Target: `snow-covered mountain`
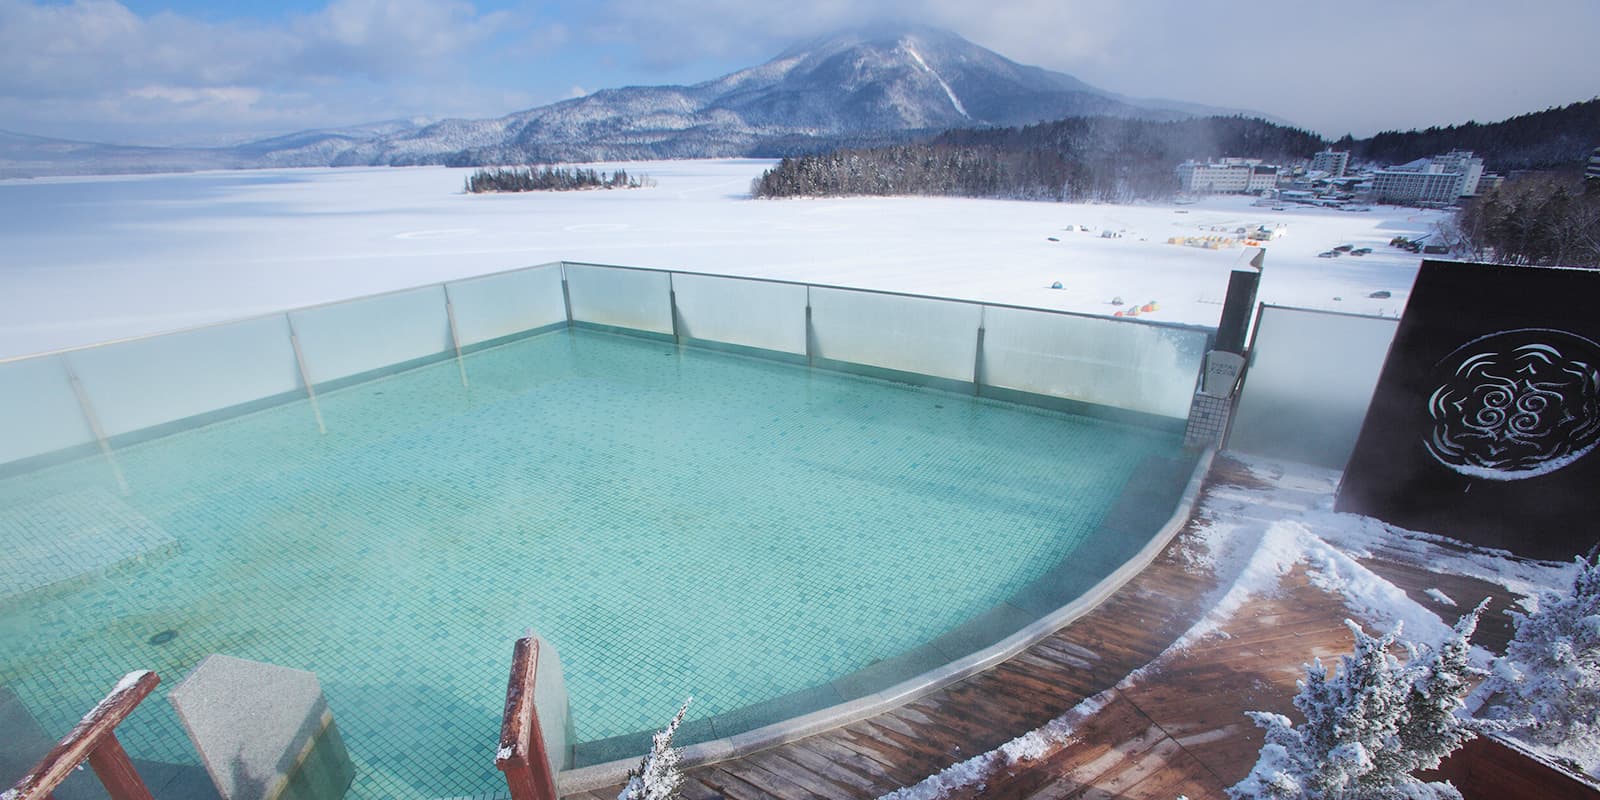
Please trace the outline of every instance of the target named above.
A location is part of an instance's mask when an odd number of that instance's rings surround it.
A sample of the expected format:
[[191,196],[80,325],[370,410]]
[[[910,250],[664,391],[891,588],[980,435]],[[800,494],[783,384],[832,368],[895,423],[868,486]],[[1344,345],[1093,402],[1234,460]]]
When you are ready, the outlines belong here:
[[[160,148],[111,148],[110,162],[194,160],[197,166],[323,166],[511,163],[728,156],[773,156],[850,144],[880,143],[953,127],[1019,125],[1080,115],[1106,115],[1166,119],[1235,111],[1167,101],[1126,98],[1088,85],[1072,76],[1016,63],[950,33],[923,27],[848,32],[799,45],[766,63],[692,86],[623,87],[487,120],[447,120],[420,127],[305,132],[228,148],[188,148],[158,159]],[[0,138],[0,171],[11,157],[9,141]],[[78,148],[72,162],[80,166],[94,152]],[[35,164],[42,151],[36,141],[28,152]]]
[[482,163],[756,155],[766,156],[854,141],[873,141],[899,134],[973,126],[1017,125],[1080,115],[1109,115],[1172,119],[1203,113],[1236,113],[1163,101],[1134,100],[1096,89],[1071,76],[1019,64],[947,32],[925,28],[850,32],[797,46],[766,63],[692,86],[631,87],[612,89],[491,120],[448,120],[404,136],[383,138],[355,147],[341,157],[340,164]]

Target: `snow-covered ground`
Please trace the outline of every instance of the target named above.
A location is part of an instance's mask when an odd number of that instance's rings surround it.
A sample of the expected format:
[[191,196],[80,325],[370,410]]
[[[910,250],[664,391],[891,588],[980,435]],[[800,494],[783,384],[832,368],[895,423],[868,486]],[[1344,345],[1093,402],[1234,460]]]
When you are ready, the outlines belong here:
[[[869,198],[754,201],[747,187],[771,162],[726,160],[620,164],[657,180],[655,188],[628,191],[467,196],[460,191],[467,170],[436,168],[311,169],[0,181],[0,358],[173,329],[562,259],[781,278],[1111,314],[1113,298],[1160,305],[1150,318],[1215,326],[1230,269],[1248,261],[1249,249],[1210,250],[1167,244],[1169,237],[1214,235],[1263,223],[1287,225],[1287,236],[1269,243],[1260,299],[1274,303],[1394,316],[1401,310],[1421,258],[1386,247],[1390,237],[1429,232],[1438,213],[1385,206],[1361,213],[1288,207],[1284,212],[1250,206],[1250,198],[1215,197],[1194,205],[1101,205],[933,198]],[[1369,256],[1320,259],[1315,255],[1342,243],[1374,248]]]
[[[883,800],[936,800],[964,788],[979,786],[1008,767],[1036,759],[1077,743],[1076,731],[1110,701],[1118,690],[1137,685],[1182,660],[1185,654],[1208,638],[1227,637],[1226,629],[1253,598],[1278,594],[1283,576],[1302,564],[1312,585],[1342,600],[1347,611],[1374,632],[1402,627],[1405,640],[1436,646],[1449,634],[1455,619],[1442,619],[1358,561],[1377,549],[1405,554],[1438,572],[1469,576],[1499,584],[1523,598],[1524,608],[1535,607],[1538,592],[1568,590],[1578,569],[1574,564],[1525,560],[1505,552],[1466,546],[1429,534],[1401,529],[1372,518],[1334,512],[1331,507],[1341,472],[1298,464],[1275,462],[1228,454],[1247,466],[1261,485],[1250,487],[1221,484],[1213,487],[1197,509],[1195,518],[1203,521],[1184,556],[1217,574],[1220,584],[1199,603],[1209,611],[1150,664],[1129,674],[1114,688],[1087,699],[1037,729],[1025,733],[991,751],[972,756],[914,784],[883,796]],[[1572,758],[1593,775],[1600,766],[1600,752],[1546,749],[1547,754]],[[1493,655],[1474,645],[1471,657],[1478,667],[1489,667]]]

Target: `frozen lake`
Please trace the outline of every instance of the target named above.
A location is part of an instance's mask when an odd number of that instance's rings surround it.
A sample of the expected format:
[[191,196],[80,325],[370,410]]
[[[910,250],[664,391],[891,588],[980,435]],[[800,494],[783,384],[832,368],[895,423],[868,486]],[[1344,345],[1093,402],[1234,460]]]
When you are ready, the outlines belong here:
[[[1211,235],[1264,223],[1287,226],[1287,236],[1269,243],[1260,298],[1265,302],[1393,316],[1402,309],[1421,257],[1387,247],[1390,237],[1430,232],[1440,212],[1380,206],[1364,214],[1292,207],[1283,211],[1252,207],[1248,197],[1216,197],[1194,205],[1109,205],[933,198],[750,200],[747,187],[771,161],[724,160],[629,163],[624,168],[656,179],[656,187],[631,191],[466,195],[461,186],[469,170],[438,168],[307,169],[0,181],[0,358],[78,346],[557,260],[595,262],[779,278],[1109,314],[1113,298],[1160,305],[1150,318],[1215,326],[1229,271],[1249,259],[1250,249],[1206,250],[1166,243],[1170,237]],[[1318,259],[1315,254],[1343,243],[1375,250],[1365,258]]]

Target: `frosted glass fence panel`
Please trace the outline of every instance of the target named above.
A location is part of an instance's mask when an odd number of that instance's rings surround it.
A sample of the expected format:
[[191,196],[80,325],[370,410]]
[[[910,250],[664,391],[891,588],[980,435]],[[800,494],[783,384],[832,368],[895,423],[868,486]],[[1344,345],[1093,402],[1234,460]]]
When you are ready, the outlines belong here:
[[682,336],[798,354],[806,354],[805,329],[806,287],[802,285],[771,283],[731,278],[674,273],[672,279]]
[[814,354],[824,358],[972,382],[981,307],[976,304],[835,289],[812,288],[811,297]]
[[83,416],[60,356],[45,356],[0,364],[0,464],[94,442],[94,436]]
[[440,285],[292,312],[291,316],[312,382],[317,384],[447,351],[452,348],[443,289]]
[[569,264],[565,267],[573,320],[667,334],[673,333],[669,280],[669,272],[635,270],[589,265]]
[[1399,320],[1265,306],[1258,321],[1251,358],[1227,446],[1240,452],[1340,469],[1344,468],[1354,446]]
[[562,294],[560,265],[552,265],[447,283],[449,298],[453,307],[461,346],[466,346],[566,321],[565,301]]
[[302,389],[284,316],[255,319],[102,346],[72,353],[70,358],[108,437]]
[[1186,419],[1207,343],[1206,332],[1020,309],[990,307],[986,308],[982,378],[983,384],[1170,417]]

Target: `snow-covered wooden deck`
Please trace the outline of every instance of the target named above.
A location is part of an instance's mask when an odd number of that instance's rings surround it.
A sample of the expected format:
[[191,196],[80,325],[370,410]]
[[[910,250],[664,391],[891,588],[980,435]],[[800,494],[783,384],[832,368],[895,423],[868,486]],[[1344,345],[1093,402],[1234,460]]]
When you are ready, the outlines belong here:
[[[1219,585],[1198,526],[1192,521],[1153,564],[1098,608],[1007,662],[884,714],[749,755],[686,770],[685,798],[871,798],[915,786],[914,796],[1026,798],[1222,798],[1224,788],[1243,778],[1254,762],[1262,736],[1244,715],[1246,709],[1288,713],[1303,662],[1348,652],[1353,640],[1343,621],[1353,615],[1342,597],[1314,585],[1302,564],[1281,578],[1276,592],[1253,596],[1220,626],[1225,635],[1204,637],[1152,663],[1208,613],[1204,601]],[[1511,592],[1474,578],[1437,574],[1397,553],[1375,553],[1362,563],[1450,622],[1463,611],[1424,593],[1432,588],[1468,606],[1489,594],[1495,598],[1476,642],[1501,650],[1510,630],[1499,622]],[[1091,697],[1096,701],[1069,718],[1071,734],[1042,739],[1013,762],[1002,753],[971,760],[1058,718]],[[1236,462],[1218,458],[1199,507],[1200,516],[1233,502],[1216,496],[1257,478]],[[616,798],[621,786],[566,796],[594,800]],[[1265,505],[1229,513],[1271,515],[1276,509]],[[936,792],[928,779],[944,770],[948,784]]]

